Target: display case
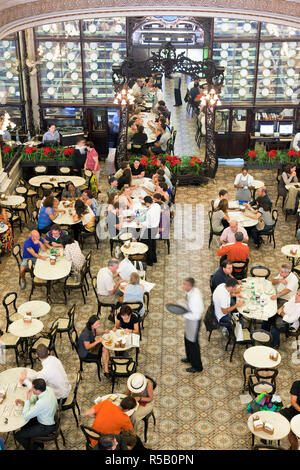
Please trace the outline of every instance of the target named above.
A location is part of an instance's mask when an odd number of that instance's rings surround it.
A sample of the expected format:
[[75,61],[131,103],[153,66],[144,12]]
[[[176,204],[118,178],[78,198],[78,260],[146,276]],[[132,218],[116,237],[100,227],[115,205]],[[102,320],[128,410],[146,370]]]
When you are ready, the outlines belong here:
[[37,37],[44,37],[49,38],[47,37],[54,38],[52,37],[61,38],[72,38],[80,36],[80,30],[79,21],[78,20],[74,21],[69,21],[42,25],[35,28],[35,33]]
[[85,92],[85,97],[87,102],[112,99],[114,95],[114,91],[112,81],[112,66],[121,64],[126,56],[126,42],[84,42],[84,70]]
[[0,104],[3,104],[7,102],[16,102],[20,101],[19,69],[19,64],[17,55],[16,42],[13,36],[0,41]]
[[107,156],[110,147],[115,147],[118,135],[120,119],[120,111],[118,107],[108,107],[94,108],[92,107],[87,109],[88,131],[89,138],[94,144],[100,158],[105,159]]
[[223,101],[248,102],[252,103],[254,89],[255,77],[256,43],[238,42],[233,43],[225,42],[215,42],[213,48],[213,58],[217,65],[225,68],[224,76],[225,75],[224,85],[222,86],[221,99]]
[[43,130],[47,130],[50,124],[54,123],[58,129],[65,128],[84,128],[84,117],[83,108],[79,107],[63,106],[65,107],[57,107],[46,107],[42,108],[43,124]]
[[300,65],[300,42],[293,41],[285,42],[273,42],[261,42],[260,46],[257,79],[257,86],[256,101],[259,102],[292,102],[298,104],[298,97],[300,81],[299,79]]
[[111,18],[91,19],[82,21],[83,37],[86,38],[116,38],[126,37],[126,17],[114,17],[116,18]]
[[41,101],[51,102],[66,102],[77,101],[82,102],[83,98],[83,94],[81,56],[81,49],[79,41],[70,41],[64,42],[39,40],[37,43],[38,60],[40,61],[40,95]]

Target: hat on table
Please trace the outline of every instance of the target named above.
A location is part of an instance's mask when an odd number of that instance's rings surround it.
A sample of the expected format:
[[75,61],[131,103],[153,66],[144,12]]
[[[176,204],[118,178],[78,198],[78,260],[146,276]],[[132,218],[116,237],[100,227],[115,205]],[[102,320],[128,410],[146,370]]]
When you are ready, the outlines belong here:
[[147,380],[145,376],[143,374],[139,373],[134,373],[128,378],[127,385],[128,389],[133,393],[140,393],[144,391],[147,385]]

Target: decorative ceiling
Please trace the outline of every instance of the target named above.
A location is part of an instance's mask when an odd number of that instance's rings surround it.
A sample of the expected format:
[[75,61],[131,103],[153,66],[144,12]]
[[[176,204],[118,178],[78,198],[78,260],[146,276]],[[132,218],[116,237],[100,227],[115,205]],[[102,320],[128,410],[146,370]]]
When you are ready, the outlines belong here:
[[79,18],[89,18],[114,15],[135,16],[138,8],[140,15],[157,14],[172,14],[177,15],[189,13],[195,16],[216,16],[242,18],[283,24],[300,29],[300,5],[298,0],[249,0],[245,3],[245,0],[145,0],[141,1],[127,0],[55,0],[2,0],[0,6],[0,39],[11,33],[37,25],[47,23],[51,23]]

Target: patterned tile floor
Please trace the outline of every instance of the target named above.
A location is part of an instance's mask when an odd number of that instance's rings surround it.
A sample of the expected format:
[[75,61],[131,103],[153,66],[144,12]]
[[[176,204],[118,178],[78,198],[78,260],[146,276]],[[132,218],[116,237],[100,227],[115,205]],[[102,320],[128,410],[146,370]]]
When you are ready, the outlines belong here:
[[[194,276],[202,293],[206,309],[210,300],[209,277],[218,267],[218,260],[216,256],[217,243],[214,239],[209,251],[208,246],[209,223],[206,215],[210,207],[210,200],[215,198],[220,188],[227,188],[232,200],[235,194],[233,183],[238,168],[219,167],[215,185],[213,181],[204,187],[179,187],[177,194],[177,204],[202,205],[204,212],[204,245],[196,250],[189,239],[171,241],[171,252],[169,256],[163,243],[158,246],[158,264],[147,269],[147,280],[157,283],[150,300],[150,314],[146,320],[140,351],[138,370],[155,378],[158,384],[155,394],[155,414],[157,418],[156,429],[150,422],[147,445],[153,449],[194,449],[251,449],[251,435],[247,428],[247,411],[240,401],[242,386],[243,346],[236,348],[232,362],[229,362],[229,353],[224,351],[225,340],[220,331],[213,332],[210,343],[204,327],[200,331],[200,342],[204,369],[202,373],[190,375],[185,370],[186,366],[179,361],[184,356],[183,319],[165,312],[164,305],[182,297],[182,279],[187,276]],[[274,276],[281,262],[286,262],[286,258],[279,252],[282,245],[295,242],[295,219],[291,216],[286,223],[279,208],[279,221],[276,232],[276,249],[267,243],[257,252],[250,240],[250,266],[258,263],[268,265]],[[78,401],[82,412],[80,423],[91,424],[90,420],[83,416],[83,412],[92,405],[95,398],[110,392],[111,384],[105,377],[99,383],[94,365],[85,365],[82,382],[79,387]],[[298,377],[299,364],[292,360],[294,341],[283,339],[280,350],[282,357],[276,388],[284,400],[288,404],[290,384]],[[0,268],[1,299],[8,291],[16,291],[18,295],[18,305],[28,300],[29,287],[24,291],[19,290],[17,265],[11,256],[4,258]],[[96,301],[91,287],[85,306],[79,293],[74,293],[67,303],[76,302],[75,322],[77,330],[81,331],[90,315],[96,313]],[[62,427],[66,440],[66,449],[85,449],[85,440],[70,411],[63,414]],[[71,350],[67,337],[63,336],[62,341],[58,336],[57,345],[58,354],[67,371],[70,381],[74,383],[79,364],[76,354]],[[93,249],[92,272],[94,276],[104,266],[109,258],[109,240],[102,240],[98,250]],[[276,197],[276,186],[275,171],[263,171],[253,170],[252,175],[266,182],[273,202]],[[44,323],[46,328],[57,318],[65,314],[67,308],[63,305],[53,305]],[[7,365],[0,365],[0,372],[15,365],[13,354],[7,354]],[[126,380],[121,378],[116,387],[116,391],[125,391]],[[184,104],[178,113],[178,122],[186,120]],[[29,232],[24,228],[22,235],[16,235],[18,243],[22,243]],[[111,324],[107,319],[108,312],[103,311],[102,324],[110,328]],[[44,299],[44,292],[36,290],[33,299]],[[0,310],[0,323],[5,323],[2,304]],[[103,176],[101,189],[104,196],[106,183]],[[9,437],[8,448],[14,449],[13,439]],[[184,225],[190,232],[191,224],[185,221]],[[85,253],[95,245],[86,246]],[[287,448],[289,444],[285,439],[282,443]],[[195,216],[191,220],[195,227]],[[138,432],[142,436],[142,425]],[[182,139],[188,144],[184,135]],[[191,120],[190,129],[194,125]]]

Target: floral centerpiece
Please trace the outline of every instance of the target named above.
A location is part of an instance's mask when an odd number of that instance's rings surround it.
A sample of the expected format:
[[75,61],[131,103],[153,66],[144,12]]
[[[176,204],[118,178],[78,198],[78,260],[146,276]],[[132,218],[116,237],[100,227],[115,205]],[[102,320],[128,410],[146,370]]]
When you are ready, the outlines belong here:
[[5,164],[9,162],[12,159],[15,154],[15,150],[13,147],[4,145],[2,148],[2,155],[3,163]]

